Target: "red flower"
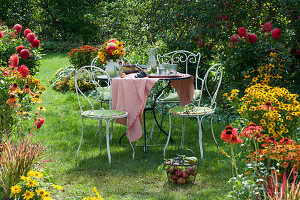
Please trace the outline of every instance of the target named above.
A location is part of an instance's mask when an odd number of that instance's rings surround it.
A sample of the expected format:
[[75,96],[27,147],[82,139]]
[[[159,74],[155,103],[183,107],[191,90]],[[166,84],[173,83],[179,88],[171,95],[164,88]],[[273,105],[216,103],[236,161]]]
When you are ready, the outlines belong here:
[[244,27],[240,27],[238,30],[238,35],[241,37],[246,37],[247,33],[246,34],[246,29]]
[[21,68],[20,66],[19,71],[23,78],[26,78],[29,74],[29,70],[27,66],[23,65],[21,65]]
[[107,42],[107,43],[114,42],[115,44],[116,40],[117,39],[112,39]]
[[240,38],[239,37],[239,36],[235,34],[230,37],[232,38],[230,38],[232,43],[238,43]]
[[227,46],[233,48],[234,47],[233,43],[229,42],[228,41]]
[[20,55],[22,59],[28,59],[30,55],[29,51],[26,49],[24,49],[20,51]]
[[112,52],[118,49],[117,48],[116,46],[109,46],[107,49],[108,56],[109,55],[113,56],[111,55],[113,55]]
[[30,29],[26,29],[24,32],[24,34],[27,38],[27,34],[32,32],[31,31]]
[[20,89],[17,82],[13,83],[12,83],[9,88],[10,89],[9,92],[10,94],[15,92],[16,91],[20,91]]
[[281,30],[278,28],[274,28],[276,29],[273,29],[271,36],[275,39],[279,39],[281,35]]
[[0,30],[0,38],[4,37],[3,36],[3,34]]
[[35,38],[31,43],[32,47],[35,47],[36,48],[40,46],[40,41],[39,40]]
[[237,128],[232,129],[234,128],[231,126],[227,126],[226,125],[225,130],[223,130],[221,135],[221,139],[224,139],[226,143],[230,142],[234,136],[235,139],[236,137],[237,139],[238,133]]
[[42,126],[45,121],[45,118],[41,117],[37,117],[34,121],[35,121],[34,124],[37,128],[38,129]]
[[229,17],[230,16],[226,15],[222,18],[227,21],[228,19],[229,21]]
[[16,34],[13,32],[9,32],[8,35],[9,38],[11,39],[16,38]]
[[27,36],[26,36],[28,41],[31,42],[35,39],[35,34],[33,33],[28,33]]
[[271,102],[265,102],[267,103],[260,108],[263,109],[267,109],[273,111],[275,111],[275,109],[272,105]]
[[30,85],[28,84],[26,84],[23,90],[23,92],[31,94],[33,97],[34,95],[34,94],[30,89]]
[[18,67],[19,63],[19,58],[17,54],[13,54],[10,58],[10,66],[16,68]]
[[257,40],[257,36],[255,34],[252,33],[248,34],[248,35],[247,39],[248,37],[248,42],[252,44],[256,42]]
[[288,138],[284,138],[280,140],[280,144],[282,145],[283,144],[293,144],[293,140],[292,140]]
[[21,45],[17,47],[17,53],[20,54],[20,51],[24,49],[25,49],[25,47]]
[[251,123],[247,125],[248,126],[244,128],[240,136],[243,137],[247,137],[245,138],[252,137],[258,133],[262,132],[263,130],[263,128],[262,127],[255,124],[255,123]]
[[271,32],[272,28],[272,24],[269,22],[268,22],[264,24],[262,28],[264,32]]
[[15,26],[14,24],[13,30],[16,30],[17,33],[20,33],[22,29],[22,26],[18,24],[16,24]]
[[234,135],[233,135],[230,141],[231,144],[236,143],[234,144],[243,143],[243,140],[240,138]]
[[270,137],[265,140],[265,144],[262,144],[262,146],[267,146],[272,143],[276,145],[278,145],[277,141],[276,143],[276,138],[273,136]]

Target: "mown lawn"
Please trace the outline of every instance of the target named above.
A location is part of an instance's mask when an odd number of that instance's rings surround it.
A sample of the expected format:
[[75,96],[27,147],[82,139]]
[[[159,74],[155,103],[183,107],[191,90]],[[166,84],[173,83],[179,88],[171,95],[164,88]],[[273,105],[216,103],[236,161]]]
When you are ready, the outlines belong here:
[[[96,187],[100,194],[105,199],[224,199],[224,195],[228,192],[227,182],[231,175],[231,165],[230,160],[221,154],[218,155],[217,150],[210,132],[209,122],[204,121],[204,135],[203,139],[204,147],[204,158],[200,163],[197,178],[194,184],[190,185],[176,185],[168,184],[165,171],[159,171],[158,168],[163,162],[163,148],[166,141],[166,136],[159,134],[156,128],[153,139],[153,141],[147,141],[154,145],[148,149],[148,153],[143,153],[143,148],[139,147],[135,148],[136,152],[135,159],[132,161],[132,151],[126,139],[123,139],[122,146],[118,145],[119,138],[126,129],[122,126],[115,123],[114,130],[114,137],[111,145],[112,165],[108,164],[105,141],[102,155],[99,157],[99,135],[95,136],[97,128],[97,121],[93,120],[86,120],[86,132],[79,156],[79,163],[75,163],[76,153],[80,141],[81,133],[81,122],[77,98],[75,92],[59,93],[52,89],[49,82],[58,69],[69,65],[67,54],[46,54],[43,59],[40,69],[40,74],[37,76],[47,88],[46,93],[42,95],[43,103],[47,110],[45,114],[46,121],[42,128],[35,132],[36,139],[43,141],[44,145],[49,146],[47,154],[53,154],[54,159],[49,165],[48,171],[52,174],[56,184],[62,185],[66,191],[56,193],[56,199],[81,199],[86,196],[93,195],[93,187]],[[198,128],[195,120],[187,120],[186,131],[185,146],[194,150],[195,156],[200,157],[198,142]],[[170,145],[167,151],[167,157],[173,157],[181,153],[180,142],[181,129],[180,121],[174,122],[179,125],[173,131],[174,144]],[[220,148],[228,151],[228,147],[220,140],[220,133],[224,125],[220,122],[216,121],[214,125],[216,135]],[[152,122],[152,116],[150,112],[146,114],[148,131],[150,130]],[[143,140],[141,139],[134,144],[143,144]]]

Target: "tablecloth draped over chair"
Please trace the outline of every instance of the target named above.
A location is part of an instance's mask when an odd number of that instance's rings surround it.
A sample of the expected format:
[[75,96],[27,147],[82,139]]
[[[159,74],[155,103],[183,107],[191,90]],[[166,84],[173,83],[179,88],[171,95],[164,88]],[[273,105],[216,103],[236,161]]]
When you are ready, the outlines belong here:
[[[123,78],[116,78],[112,79],[112,109],[123,110],[128,112],[128,134],[130,134],[130,138],[131,142],[135,141],[142,137],[143,113],[146,104],[147,98],[153,86],[160,78],[147,78],[149,77],[141,78],[134,78],[134,74],[130,74]],[[192,78],[187,80],[173,81],[171,83],[177,91],[180,98],[180,102],[185,105],[193,101],[194,88]],[[118,119],[117,122],[121,124],[126,124],[125,119]],[[182,83],[181,81],[186,81]]]

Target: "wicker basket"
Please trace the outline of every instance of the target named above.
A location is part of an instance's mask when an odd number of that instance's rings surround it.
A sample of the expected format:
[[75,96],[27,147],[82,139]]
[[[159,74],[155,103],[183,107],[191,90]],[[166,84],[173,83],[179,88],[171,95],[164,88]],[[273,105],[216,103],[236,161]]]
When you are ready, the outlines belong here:
[[169,184],[170,183],[181,184],[194,183],[197,174],[199,163],[198,159],[195,157],[186,157],[183,155],[179,155],[178,157],[171,159],[169,159],[164,162],[164,166],[166,170]]

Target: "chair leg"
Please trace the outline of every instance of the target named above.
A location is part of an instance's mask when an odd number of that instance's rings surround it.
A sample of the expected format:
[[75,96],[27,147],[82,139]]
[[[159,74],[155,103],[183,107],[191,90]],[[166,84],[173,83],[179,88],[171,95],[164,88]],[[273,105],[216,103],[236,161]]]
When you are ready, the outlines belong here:
[[152,142],[153,131],[154,133],[155,120],[153,116],[153,118],[152,127],[150,135],[150,139]]
[[133,152],[132,156],[134,160],[135,152],[135,151],[130,139],[130,136],[128,132],[128,117],[126,117],[126,133],[127,133],[130,145],[132,148]]
[[114,120],[111,120],[111,130],[110,137],[110,141],[112,141],[113,133],[113,126]]
[[106,121],[105,119],[106,125],[106,137],[107,147],[108,161],[110,166],[111,162],[111,158],[110,151],[109,140],[110,142],[109,135],[109,121]]
[[100,139],[100,145],[99,143],[100,151],[100,156],[102,153],[102,137],[103,133],[102,126],[102,121],[100,118],[99,122],[100,136],[99,135]]
[[165,157],[165,152],[167,147],[170,140],[171,134],[171,115],[169,112],[169,132],[167,142],[164,149],[164,159]]
[[76,162],[78,159],[79,151],[83,140],[84,128],[84,124],[83,117],[81,117],[82,121],[82,131],[81,140],[77,151]]
[[219,153],[219,148],[218,144],[214,135],[213,126],[213,115],[211,115],[211,129],[214,140],[216,144],[218,151],[218,155]]
[[[164,105],[165,104],[161,103],[161,117],[160,126],[162,129],[163,121],[163,115],[164,109]],[[159,133],[161,133],[161,130],[159,130]]]
[[184,140],[185,128],[185,120],[183,116],[182,119],[182,131],[181,144],[181,148],[183,149]]
[[202,131],[202,125],[201,127],[202,123],[202,120],[204,116],[203,115],[200,119],[199,115],[197,118],[199,130],[199,146],[200,150],[201,160],[203,159],[203,154],[202,139],[203,136]]

